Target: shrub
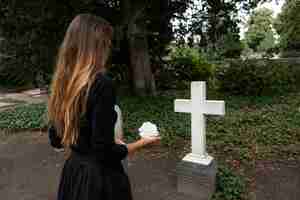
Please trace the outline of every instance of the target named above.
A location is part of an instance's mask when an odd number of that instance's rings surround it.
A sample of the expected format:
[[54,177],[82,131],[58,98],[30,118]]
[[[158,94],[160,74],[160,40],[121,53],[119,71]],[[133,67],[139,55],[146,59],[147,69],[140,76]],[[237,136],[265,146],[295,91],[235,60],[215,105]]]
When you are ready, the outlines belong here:
[[202,80],[207,80],[211,77],[212,73],[212,65],[208,63],[196,49],[186,48],[178,48],[170,55],[171,57],[171,64],[175,70],[175,75],[177,76],[177,80],[189,81]]
[[26,129],[43,128],[45,127],[47,122],[46,115],[46,104],[42,103],[41,104],[37,104],[21,105],[18,106],[13,109],[5,110],[7,111],[0,112],[0,129]]
[[298,65],[275,61],[269,60],[232,60],[227,63],[223,65],[219,65],[216,69],[216,78],[218,82],[219,89],[223,92],[227,92],[232,94],[241,95],[255,95],[253,96],[267,95],[289,91],[296,89],[300,82],[300,77],[299,75],[300,69]]
[[171,52],[169,56],[170,59],[164,67],[160,71],[157,77],[159,87],[166,87],[168,88],[173,87],[177,87],[181,85],[185,86],[185,83],[189,83],[191,81],[208,81],[212,77],[214,68],[212,64],[208,63],[206,59],[200,54],[198,50],[190,48],[179,48],[175,47]]
[[214,195],[213,200],[238,200],[242,199],[242,195],[245,191],[245,180],[241,178],[241,177],[234,174],[229,168],[223,167],[219,167],[218,170],[217,177],[217,181],[216,192]]

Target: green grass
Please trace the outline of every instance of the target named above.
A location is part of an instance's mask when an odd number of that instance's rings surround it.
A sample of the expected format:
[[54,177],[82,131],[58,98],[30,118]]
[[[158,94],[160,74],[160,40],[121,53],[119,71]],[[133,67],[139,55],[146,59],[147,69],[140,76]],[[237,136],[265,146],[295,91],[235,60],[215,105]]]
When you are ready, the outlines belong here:
[[[207,141],[209,151],[217,156],[224,157],[241,162],[248,163],[257,159],[271,159],[277,157],[283,157],[287,159],[299,158],[300,154],[300,150],[298,147],[300,143],[300,101],[299,94],[293,93],[284,96],[262,97],[247,97],[227,96],[213,93],[208,95],[208,99],[224,99],[226,102],[226,115],[222,117],[209,116],[207,127]],[[123,113],[125,134],[130,141],[138,137],[137,130],[143,122],[150,121],[157,124],[163,137],[163,143],[170,146],[174,145],[178,139],[190,139],[190,115],[183,113],[174,113],[174,99],[183,98],[189,98],[189,93],[181,91],[170,91],[156,97],[142,97],[122,96],[120,100]],[[0,112],[0,129],[31,129],[44,128],[46,125],[45,120],[46,104],[32,104],[30,105],[20,105],[6,111]]]
[[0,112],[0,129],[34,129],[41,128],[45,127],[45,123],[46,105],[44,104],[32,104],[26,105],[28,104],[24,105],[20,105],[10,109]]
[[[243,180],[250,184],[253,171],[257,160],[292,160],[300,159],[300,93],[291,93],[284,96],[262,97],[246,97],[228,96],[220,94],[212,93],[208,95],[208,99],[222,99],[226,101],[226,113],[225,117],[208,116],[207,135],[208,152],[216,156],[220,166],[225,166],[229,169],[219,170],[219,188],[214,199],[239,199],[245,188]],[[185,140],[187,145],[190,137],[190,114],[174,113],[174,99],[185,98],[189,98],[189,93],[182,91],[168,91],[156,97],[142,97],[122,96],[120,100],[123,113],[125,134],[129,141],[138,138],[137,130],[143,122],[150,121],[157,124],[163,139],[163,144],[172,147],[178,146],[178,140]],[[45,128],[46,104],[30,104],[32,105],[18,106],[14,108],[0,113],[0,129],[28,129]],[[230,173],[230,171],[236,172],[236,175]]]
[[[300,149],[291,148],[300,144],[300,98],[297,98],[300,94],[290,94],[286,96],[272,97],[247,97],[225,96],[214,94],[210,94],[208,99],[224,99],[226,102],[226,113],[225,117],[218,117],[212,116],[208,117],[207,134],[207,140],[209,151],[221,156],[225,155],[229,158],[247,163],[261,158],[264,159],[273,158],[278,156],[292,159],[300,156]],[[188,98],[188,94],[182,93],[171,93],[166,96],[137,98],[125,97],[121,99],[124,116],[126,133],[130,137],[136,136],[137,129],[144,121],[148,120],[158,124],[165,144],[172,145],[178,137],[190,138],[190,115],[182,113],[175,113],[173,102],[175,98]]]
[[[209,94],[207,99],[224,99],[226,102],[226,115],[223,117],[208,116],[207,135],[208,152],[216,156],[220,166],[228,168],[225,171],[219,170],[218,179],[217,183],[218,187],[217,192],[214,197],[215,200],[234,199],[250,199],[249,195],[253,193],[251,186],[252,184],[256,161],[261,160],[291,160],[300,158],[300,94],[291,93],[285,96],[255,97],[228,96],[217,94]],[[157,97],[136,98],[128,97],[124,97],[121,99],[125,123],[125,129],[128,136],[134,138],[137,134],[136,128],[140,126],[144,121],[148,120],[158,124],[165,144],[176,147],[176,140],[181,138],[190,139],[190,114],[174,113],[174,99],[183,98],[189,98],[189,93],[177,92]],[[233,171],[237,173],[231,174],[227,171]]]
[[246,183],[244,178],[240,176],[235,174],[232,170],[227,167],[221,166],[219,166],[217,171],[216,182],[216,191],[212,198],[212,200],[238,200],[245,199],[243,196],[246,191]]

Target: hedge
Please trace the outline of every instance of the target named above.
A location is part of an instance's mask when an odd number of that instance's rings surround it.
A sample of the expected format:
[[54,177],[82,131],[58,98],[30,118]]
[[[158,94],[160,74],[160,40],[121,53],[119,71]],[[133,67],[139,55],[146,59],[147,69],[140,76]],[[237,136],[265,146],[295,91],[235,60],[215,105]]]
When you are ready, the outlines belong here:
[[270,95],[292,91],[296,90],[300,85],[300,64],[285,62],[279,62],[275,60],[267,59],[263,59],[259,60],[231,60],[228,62],[217,66],[216,68],[215,77],[218,83],[218,89],[222,92],[228,93],[236,95],[246,95],[253,96]]

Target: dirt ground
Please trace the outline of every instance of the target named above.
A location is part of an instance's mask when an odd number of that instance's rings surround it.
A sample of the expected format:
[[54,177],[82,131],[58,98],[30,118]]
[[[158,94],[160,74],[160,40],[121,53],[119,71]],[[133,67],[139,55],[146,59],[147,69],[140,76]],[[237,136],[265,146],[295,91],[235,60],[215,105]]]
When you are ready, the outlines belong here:
[[[7,200],[55,200],[56,192],[59,180],[60,173],[64,162],[64,153],[54,151],[49,144],[46,133],[32,132],[25,132],[12,135],[5,139],[0,140],[0,199]],[[129,172],[134,198],[135,199],[151,200],[156,199],[188,199],[176,192],[176,173],[174,172],[176,165],[180,159],[176,154],[167,149],[158,146],[151,149],[145,149],[129,160]],[[256,168],[256,175],[255,179],[256,183],[256,200],[296,200],[300,199],[300,162],[289,162],[281,163],[264,161],[266,162],[258,162]]]

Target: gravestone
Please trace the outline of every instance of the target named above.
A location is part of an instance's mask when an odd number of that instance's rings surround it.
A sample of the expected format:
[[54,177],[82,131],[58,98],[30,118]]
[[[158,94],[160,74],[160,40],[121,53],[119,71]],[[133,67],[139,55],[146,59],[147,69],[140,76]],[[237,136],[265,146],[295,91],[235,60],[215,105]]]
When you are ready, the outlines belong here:
[[191,113],[191,153],[187,154],[177,166],[177,188],[178,192],[194,197],[200,200],[206,200],[210,199],[215,190],[215,183],[217,168],[217,164],[213,157],[206,152],[206,124],[205,115],[225,115],[225,101],[212,101],[206,100],[206,82],[191,82],[191,99],[189,100],[181,99],[175,100],[175,112]]

